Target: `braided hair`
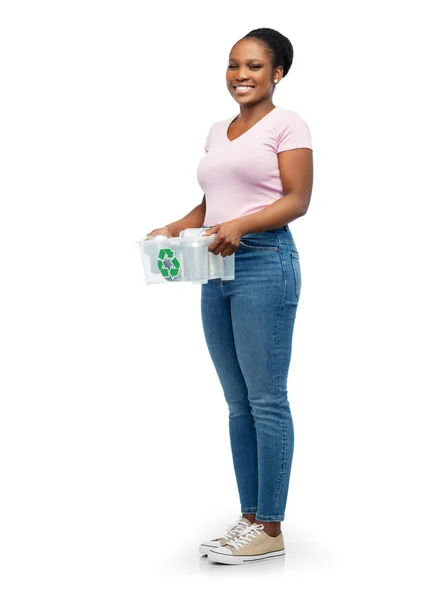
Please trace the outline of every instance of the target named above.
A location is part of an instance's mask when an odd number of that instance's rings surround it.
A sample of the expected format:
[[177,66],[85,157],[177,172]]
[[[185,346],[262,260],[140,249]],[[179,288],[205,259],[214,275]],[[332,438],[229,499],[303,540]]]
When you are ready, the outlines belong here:
[[293,61],[293,47],[289,39],[277,31],[270,28],[259,28],[250,31],[241,39],[254,38],[263,42],[265,46],[267,53],[270,57],[273,71],[279,66],[283,66],[283,77],[285,77],[290,69]]

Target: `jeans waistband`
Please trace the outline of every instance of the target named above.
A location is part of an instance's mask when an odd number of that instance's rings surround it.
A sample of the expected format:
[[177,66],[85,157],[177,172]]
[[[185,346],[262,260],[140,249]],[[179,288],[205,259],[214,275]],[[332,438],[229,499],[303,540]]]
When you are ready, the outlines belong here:
[[[287,224],[283,226],[279,229],[281,230],[290,231],[289,225]],[[212,226],[208,226],[202,225],[203,228],[209,228]]]

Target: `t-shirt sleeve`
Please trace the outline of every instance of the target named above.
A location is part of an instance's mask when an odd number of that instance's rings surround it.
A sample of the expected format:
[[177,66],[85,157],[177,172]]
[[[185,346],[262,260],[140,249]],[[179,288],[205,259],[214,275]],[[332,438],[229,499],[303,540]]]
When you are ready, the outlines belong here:
[[211,146],[212,140],[211,132],[212,132],[213,127],[211,127],[206,138],[204,146],[205,152],[208,152]]
[[312,141],[310,131],[307,124],[298,113],[293,112],[289,112],[281,123],[279,129],[279,133],[277,141],[277,153],[282,151],[305,147],[312,149]]

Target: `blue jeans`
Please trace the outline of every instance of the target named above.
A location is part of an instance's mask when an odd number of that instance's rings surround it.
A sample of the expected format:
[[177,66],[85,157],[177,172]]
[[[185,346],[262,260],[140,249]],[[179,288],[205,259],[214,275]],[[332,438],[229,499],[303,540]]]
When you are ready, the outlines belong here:
[[247,234],[241,238],[240,246],[235,254],[235,279],[231,281],[211,280],[201,286],[201,312],[205,339],[229,408],[229,430],[232,454],[242,513],[255,513],[259,521],[284,521],[294,445],[294,431],[287,390],[287,381],[292,349],[292,338],[301,286],[301,275],[299,257],[291,231],[287,225],[279,229]]

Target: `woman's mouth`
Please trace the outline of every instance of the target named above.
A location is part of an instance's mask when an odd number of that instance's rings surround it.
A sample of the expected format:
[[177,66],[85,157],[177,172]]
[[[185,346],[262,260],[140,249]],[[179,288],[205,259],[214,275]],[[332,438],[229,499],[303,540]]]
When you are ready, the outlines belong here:
[[253,88],[253,86],[233,86],[237,95],[244,95],[249,93]]

